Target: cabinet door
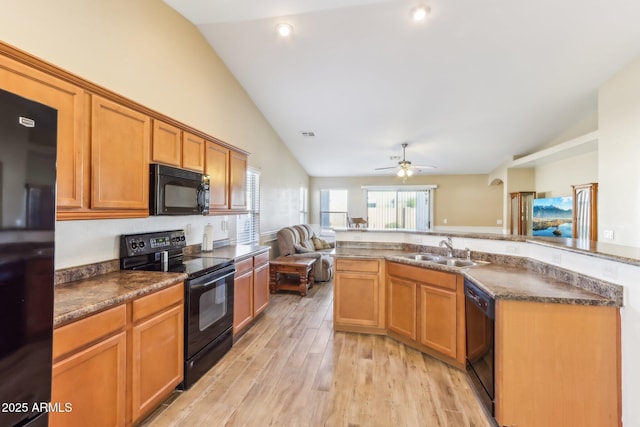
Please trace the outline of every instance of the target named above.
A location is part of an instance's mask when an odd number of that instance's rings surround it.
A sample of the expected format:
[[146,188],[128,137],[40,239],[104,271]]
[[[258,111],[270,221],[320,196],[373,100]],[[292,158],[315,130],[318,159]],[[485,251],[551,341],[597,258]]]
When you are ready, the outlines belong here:
[[417,324],[416,320],[417,300],[417,283],[392,277],[390,277],[388,283],[389,287],[388,302],[388,328],[393,331],[413,340],[417,340]]
[[132,419],[134,423],[149,413],[161,403],[183,379],[184,312],[182,304],[165,310],[132,328],[132,381],[131,395],[132,403]]
[[153,135],[151,161],[171,165],[176,167],[180,167],[182,147],[182,135],[181,129],[158,120],[153,120]]
[[420,285],[420,343],[452,358],[456,358],[457,354],[457,325],[456,320],[457,316],[456,311],[457,305],[456,292],[424,285]]
[[234,210],[247,210],[246,189],[247,155],[232,151],[230,155],[230,208]]
[[244,328],[253,318],[253,271],[248,271],[246,273],[236,276],[234,282],[234,310],[233,331],[234,335]]
[[184,131],[182,143],[182,168],[189,169],[198,172],[203,172],[205,163],[205,140],[195,135],[185,132]]
[[55,403],[60,402],[63,406],[66,402],[72,405],[69,412],[53,412],[49,414],[49,425],[53,427],[118,426],[125,426],[126,361],[126,333],[122,332],[87,348],[53,365],[52,382],[52,394],[51,401]]
[[148,211],[149,171],[150,117],[97,96],[93,96],[92,105],[91,147],[92,153],[92,193],[91,207],[98,209],[131,210],[135,209]]
[[90,153],[87,146],[88,138],[84,131],[87,111],[84,92],[81,88],[74,86],[0,55],[0,88],[31,100],[53,107],[58,110],[57,147],[57,182],[56,187],[57,207],[62,208],[79,208],[86,207],[87,199],[84,194],[85,173],[88,165],[84,158]]
[[378,274],[372,274],[348,272],[337,272],[334,282],[334,322],[339,324],[378,327],[379,323],[379,290],[380,284]]
[[253,272],[253,318],[259,314],[268,306],[270,293],[269,288],[269,264],[267,263],[255,268]]
[[210,210],[227,210],[229,207],[229,155],[230,151],[226,148],[209,141],[206,141],[205,174],[209,175],[210,179]]

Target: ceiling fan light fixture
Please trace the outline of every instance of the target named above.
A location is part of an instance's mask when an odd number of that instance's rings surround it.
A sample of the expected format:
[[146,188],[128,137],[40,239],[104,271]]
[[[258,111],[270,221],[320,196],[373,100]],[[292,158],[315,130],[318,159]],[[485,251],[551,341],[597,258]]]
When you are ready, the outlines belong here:
[[399,169],[397,173],[397,176],[400,177],[405,177],[407,172],[406,173],[405,169]]
[[288,37],[292,34],[293,28],[291,24],[284,22],[276,24],[276,29],[278,33],[281,37]]
[[414,173],[415,172],[411,169],[407,169],[406,174],[409,177],[413,175]]
[[418,5],[411,10],[411,15],[414,21],[423,21],[429,15],[431,10],[429,6],[425,5]]

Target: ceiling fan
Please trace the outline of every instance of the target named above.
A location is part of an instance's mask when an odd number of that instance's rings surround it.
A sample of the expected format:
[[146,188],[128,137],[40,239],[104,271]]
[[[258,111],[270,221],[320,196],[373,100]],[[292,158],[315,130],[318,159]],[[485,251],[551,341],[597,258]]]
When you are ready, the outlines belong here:
[[413,165],[411,161],[406,160],[406,147],[409,145],[406,142],[401,144],[403,151],[403,155],[402,160],[398,162],[397,166],[377,168],[374,170],[398,169],[397,175],[404,178],[409,177],[413,175],[415,170],[426,169],[431,168],[435,168],[435,166],[425,166]]

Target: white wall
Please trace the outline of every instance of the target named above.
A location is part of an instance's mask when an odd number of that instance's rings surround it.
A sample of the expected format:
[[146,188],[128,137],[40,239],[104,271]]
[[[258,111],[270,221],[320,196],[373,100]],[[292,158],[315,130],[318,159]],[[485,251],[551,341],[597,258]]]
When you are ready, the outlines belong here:
[[535,168],[535,182],[534,189],[538,193],[538,197],[564,197],[573,195],[571,185],[574,185],[598,182],[598,152],[594,151],[567,159],[544,165],[539,166]]
[[598,205],[599,219],[599,241],[604,239],[603,230],[613,230],[615,234],[614,243],[636,247],[640,247],[640,60],[639,58],[621,70],[601,87],[599,93],[599,201]]
[[[261,170],[261,231],[267,233],[298,221],[299,191],[301,186],[308,187],[308,176],[230,72],[194,26],[160,0],[19,0],[3,0],[0,9],[0,40],[97,84],[249,152],[249,165]],[[178,219],[156,218],[134,220],[57,222],[56,269],[114,258],[115,235],[147,230],[183,228],[192,223],[191,243],[199,243],[199,229],[213,219],[184,217]],[[235,218],[231,217],[227,221],[233,225]]]
[[[599,223],[599,240],[604,242],[603,230],[613,230],[615,234],[614,243],[636,247],[640,247],[640,58],[621,70],[601,87],[599,93],[599,199],[598,203]],[[624,275],[625,281],[625,306],[622,311],[622,354],[623,376],[623,420],[625,426],[640,426],[640,407],[637,403],[640,399],[640,307],[640,285],[638,272],[634,271]]]

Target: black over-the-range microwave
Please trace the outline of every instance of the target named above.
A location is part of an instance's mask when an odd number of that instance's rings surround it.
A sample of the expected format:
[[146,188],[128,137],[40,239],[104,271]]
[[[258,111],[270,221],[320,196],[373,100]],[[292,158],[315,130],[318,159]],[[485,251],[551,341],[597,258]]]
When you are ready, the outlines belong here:
[[149,206],[151,215],[207,215],[209,211],[209,176],[200,173],[158,164],[150,164],[150,183]]

